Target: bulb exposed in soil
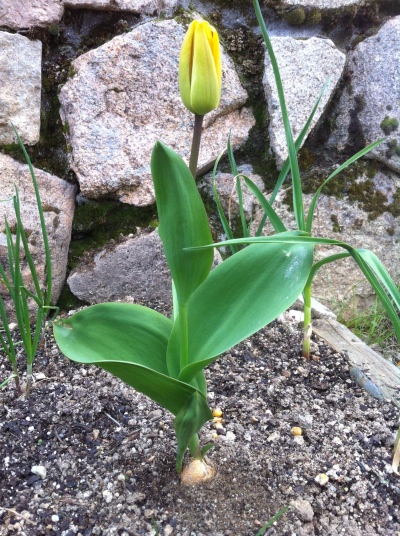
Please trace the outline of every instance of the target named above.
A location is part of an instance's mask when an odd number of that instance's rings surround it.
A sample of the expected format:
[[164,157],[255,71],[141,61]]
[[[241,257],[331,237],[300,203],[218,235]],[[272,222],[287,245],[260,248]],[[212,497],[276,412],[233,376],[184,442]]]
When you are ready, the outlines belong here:
[[215,469],[213,465],[205,460],[191,459],[189,463],[183,470],[181,477],[181,482],[183,485],[187,485],[191,486],[201,484],[206,482],[214,478],[215,474]]

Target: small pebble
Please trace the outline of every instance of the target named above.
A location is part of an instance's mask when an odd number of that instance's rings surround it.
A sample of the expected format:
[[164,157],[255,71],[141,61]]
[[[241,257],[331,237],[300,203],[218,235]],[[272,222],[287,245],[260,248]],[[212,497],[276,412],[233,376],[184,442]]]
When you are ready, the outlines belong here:
[[57,523],[59,520],[59,516],[55,514],[54,513],[51,517],[51,519],[53,523]]
[[106,503],[111,503],[113,497],[112,493],[108,490],[104,490],[103,493],[103,497]]
[[312,507],[310,503],[306,500],[300,499],[292,500],[290,503],[291,508],[300,520],[304,522],[308,523],[312,521],[314,516],[314,512]]
[[267,442],[273,442],[281,438],[279,433],[275,431],[267,438]]
[[295,436],[301,436],[302,434],[302,429],[299,427],[292,427],[291,432],[292,435]]
[[40,465],[36,465],[38,466],[32,466],[31,471],[33,474],[38,475],[41,479],[45,479],[46,477],[47,471],[45,467]]
[[328,483],[329,479],[329,478],[326,474],[320,473],[314,478],[315,482],[322,486],[324,486]]
[[226,441],[230,442],[234,442],[236,439],[236,437],[234,433],[230,431],[228,431],[225,437]]

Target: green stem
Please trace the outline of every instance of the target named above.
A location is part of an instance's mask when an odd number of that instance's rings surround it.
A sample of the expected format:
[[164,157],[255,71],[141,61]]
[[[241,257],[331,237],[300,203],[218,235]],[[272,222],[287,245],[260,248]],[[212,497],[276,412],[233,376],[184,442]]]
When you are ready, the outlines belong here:
[[191,438],[189,444],[189,448],[192,458],[200,460],[202,459],[201,450],[199,441],[198,434],[194,434]]
[[12,365],[13,373],[15,380],[15,385],[18,397],[22,395],[22,391],[20,383],[19,375],[17,366],[16,362],[13,362]]
[[191,172],[193,177],[196,178],[197,166],[199,154],[203,120],[204,116],[199,115],[195,114],[195,120],[193,132],[193,135],[191,151],[189,164],[189,168]]
[[26,386],[25,393],[26,398],[28,398],[30,394],[31,387],[32,381],[32,363],[27,363],[27,382]]
[[187,305],[179,305],[179,312],[180,332],[181,336],[180,357],[180,370],[182,371],[188,364],[188,322]]
[[303,357],[310,360],[310,341],[312,332],[311,313],[311,283],[310,278],[303,291],[304,303],[304,326],[303,349]]

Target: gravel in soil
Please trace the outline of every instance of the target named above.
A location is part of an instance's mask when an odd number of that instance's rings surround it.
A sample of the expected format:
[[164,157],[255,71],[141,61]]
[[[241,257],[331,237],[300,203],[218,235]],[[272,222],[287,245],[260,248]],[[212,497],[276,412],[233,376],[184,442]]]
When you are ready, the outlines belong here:
[[[17,398],[11,381],[0,393],[0,535],[112,535],[127,536],[146,535],[209,536],[253,536],[278,510],[288,504],[292,507],[265,533],[269,535],[375,535],[396,536],[400,535],[400,479],[391,469],[392,448],[398,425],[398,410],[391,401],[378,402],[351,381],[346,356],[336,353],[321,342],[313,342],[313,359],[306,363],[300,355],[301,333],[294,324],[276,321],[223,356],[207,369],[210,407],[223,409],[222,422],[208,422],[201,433],[202,444],[212,440],[216,444],[207,457],[218,467],[215,480],[195,488],[183,487],[175,470],[176,443],[171,415],[147,398],[99,368],[76,365],[60,355],[49,328],[46,335],[46,344],[34,364],[36,379],[29,399]],[[5,378],[9,370],[8,362],[0,357],[0,375]]]

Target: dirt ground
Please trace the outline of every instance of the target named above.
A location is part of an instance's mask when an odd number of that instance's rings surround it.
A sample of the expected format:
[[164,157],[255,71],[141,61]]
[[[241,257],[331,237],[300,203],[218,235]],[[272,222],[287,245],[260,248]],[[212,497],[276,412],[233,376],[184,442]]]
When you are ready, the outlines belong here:
[[[94,535],[255,536],[260,529],[278,510],[287,505],[292,507],[265,533],[271,535],[297,535],[398,536],[400,532],[400,479],[391,469],[392,448],[398,424],[398,410],[392,402],[377,402],[351,381],[346,356],[335,353],[320,341],[313,344],[313,359],[306,363],[300,355],[301,334],[295,323],[276,321],[222,357],[207,370],[210,408],[220,407],[223,412],[222,427],[217,430],[214,422],[207,423],[201,435],[202,444],[214,439],[216,447],[209,452],[209,458],[218,467],[214,481],[195,488],[183,487],[175,470],[176,443],[171,415],[145,397],[99,368],[76,365],[60,355],[49,327],[45,347],[35,362],[36,379],[30,399],[17,398],[13,385],[9,384],[0,394],[0,535]],[[10,365],[0,357],[0,377],[7,377]],[[292,436],[291,427],[301,427],[302,436]]]

